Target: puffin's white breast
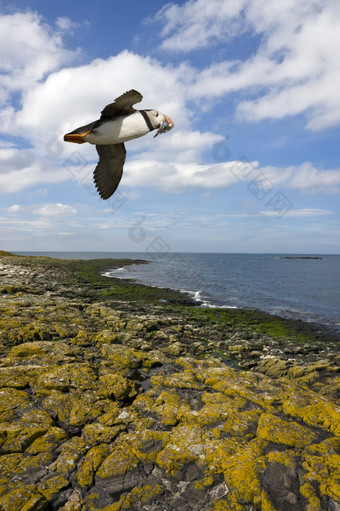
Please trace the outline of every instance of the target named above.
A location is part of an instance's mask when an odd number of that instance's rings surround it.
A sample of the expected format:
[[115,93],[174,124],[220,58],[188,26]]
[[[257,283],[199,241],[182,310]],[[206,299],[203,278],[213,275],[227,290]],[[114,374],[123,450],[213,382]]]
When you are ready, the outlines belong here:
[[136,138],[140,137],[146,134],[150,131],[141,113],[139,112],[135,112],[129,115],[119,117],[112,121],[104,122],[97,127],[96,127],[94,131],[84,137],[84,141],[98,145],[104,145],[120,143]]

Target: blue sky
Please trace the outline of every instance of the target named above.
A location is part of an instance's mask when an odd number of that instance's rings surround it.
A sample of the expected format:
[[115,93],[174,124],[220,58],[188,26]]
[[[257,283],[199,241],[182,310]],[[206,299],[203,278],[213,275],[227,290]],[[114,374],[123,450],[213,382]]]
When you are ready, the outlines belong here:
[[[336,0],[276,0],[269,10],[269,0],[195,0],[171,2],[127,0],[123,2],[100,0],[96,3],[84,1],[13,0],[0,5],[0,249],[16,251],[80,251],[231,252],[340,253],[340,142],[340,3]],[[174,119],[175,129],[154,139],[152,134],[126,144],[128,154],[122,181],[115,195],[106,202],[100,199],[92,183],[92,173],[98,159],[94,146],[69,144],[62,142],[63,134],[98,117],[103,107],[131,87],[141,92],[144,100],[137,108],[155,108]]]

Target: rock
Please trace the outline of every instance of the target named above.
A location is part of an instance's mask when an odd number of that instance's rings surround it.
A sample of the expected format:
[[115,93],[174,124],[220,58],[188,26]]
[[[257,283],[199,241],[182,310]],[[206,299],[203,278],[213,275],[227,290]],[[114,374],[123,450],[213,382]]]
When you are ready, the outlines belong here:
[[299,480],[297,466],[286,466],[279,463],[271,462],[273,463],[268,463],[262,477],[263,488],[274,507],[277,511],[295,511],[304,507],[299,496]]
[[[82,488],[91,487],[94,481],[95,476],[97,471],[99,467],[102,463],[109,455],[111,451],[110,447],[106,443],[91,448],[87,453],[84,460],[80,466],[76,474],[77,481]],[[112,439],[115,437],[113,435]]]
[[22,452],[26,450],[36,439],[44,435],[47,431],[48,427],[29,425],[17,423],[16,424],[2,423],[0,426],[0,440],[1,450],[4,454]]
[[171,343],[164,351],[167,355],[174,356],[176,357],[181,355],[186,352],[186,348],[185,347],[182,343],[178,341],[175,341]]
[[85,441],[87,445],[106,444],[110,444],[117,437],[120,432],[125,430],[126,428],[124,425],[106,426],[103,424],[95,422],[95,423],[86,424],[83,429],[82,434]]
[[278,378],[287,375],[288,371],[292,364],[292,361],[283,360],[277,357],[271,356],[266,357],[262,357],[264,358],[257,364],[256,368],[269,376]]
[[79,460],[86,450],[86,445],[83,439],[79,437],[74,437],[64,442],[56,449],[56,453],[59,454],[57,458],[50,466],[50,470],[51,470],[64,476],[67,477],[77,469],[77,465]]
[[36,489],[35,485],[27,485],[23,488],[13,490],[8,492],[7,494],[0,497],[0,504],[1,508],[5,511],[21,510],[22,511],[40,511],[45,510],[47,506],[47,502],[43,495]]
[[317,435],[312,431],[293,421],[287,421],[269,413],[262,413],[259,419],[256,436],[269,442],[272,442],[278,444],[283,444],[289,447],[301,448],[314,442],[317,440]]
[[[324,353],[324,343],[310,340],[305,344],[283,338],[281,334],[288,331],[276,324],[280,338],[257,332],[258,313],[253,311],[230,317],[236,312],[173,307],[144,299],[135,300],[128,285],[116,283],[114,293],[95,268],[104,263],[30,259],[0,255],[3,284],[13,290],[0,299],[2,342],[0,351],[0,510],[118,511],[125,509],[148,511],[228,510],[299,511],[339,510],[340,429],[338,357],[336,345],[328,342],[329,353]],[[240,370],[234,360],[251,370]]]
[[68,391],[72,389],[85,389],[92,386],[92,382],[96,380],[97,376],[89,364],[66,364],[60,367],[53,367],[39,377],[36,384],[35,389],[36,394],[42,396],[50,393],[51,390],[58,390],[62,392]]
[[119,345],[104,345],[102,349],[102,355],[104,359],[110,362],[110,366],[112,370],[126,370],[139,367],[143,358],[143,354],[139,353],[138,351],[128,347]]

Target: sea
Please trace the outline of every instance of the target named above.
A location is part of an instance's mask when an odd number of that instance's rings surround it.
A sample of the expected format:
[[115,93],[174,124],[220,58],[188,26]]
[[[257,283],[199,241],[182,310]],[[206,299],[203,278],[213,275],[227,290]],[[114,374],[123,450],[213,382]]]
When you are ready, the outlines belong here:
[[108,267],[104,274],[109,278],[133,279],[137,282],[153,286],[171,288],[188,294],[202,307],[214,307],[252,309],[260,310],[287,318],[320,324],[340,333],[340,255],[258,254],[228,253],[173,253],[154,250],[146,252],[15,252],[24,255],[42,255],[66,259],[125,258],[136,260],[147,260],[148,264],[135,264],[116,269]]

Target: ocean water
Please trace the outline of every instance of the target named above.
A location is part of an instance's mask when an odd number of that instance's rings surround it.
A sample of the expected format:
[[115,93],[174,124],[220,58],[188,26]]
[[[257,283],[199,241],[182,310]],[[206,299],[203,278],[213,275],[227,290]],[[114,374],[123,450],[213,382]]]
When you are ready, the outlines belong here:
[[166,287],[187,292],[204,306],[234,308],[255,308],[285,317],[323,324],[340,331],[340,255],[318,255],[319,259],[299,259],[299,255],[271,254],[232,254],[164,253],[155,251],[138,253],[68,252],[22,252],[22,254],[41,255],[70,259],[77,258],[86,259],[110,257],[115,258],[144,259],[150,262],[146,265],[133,265],[117,269],[108,268],[105,274],[109,277],[128,278],[146,284],[159,287]]

